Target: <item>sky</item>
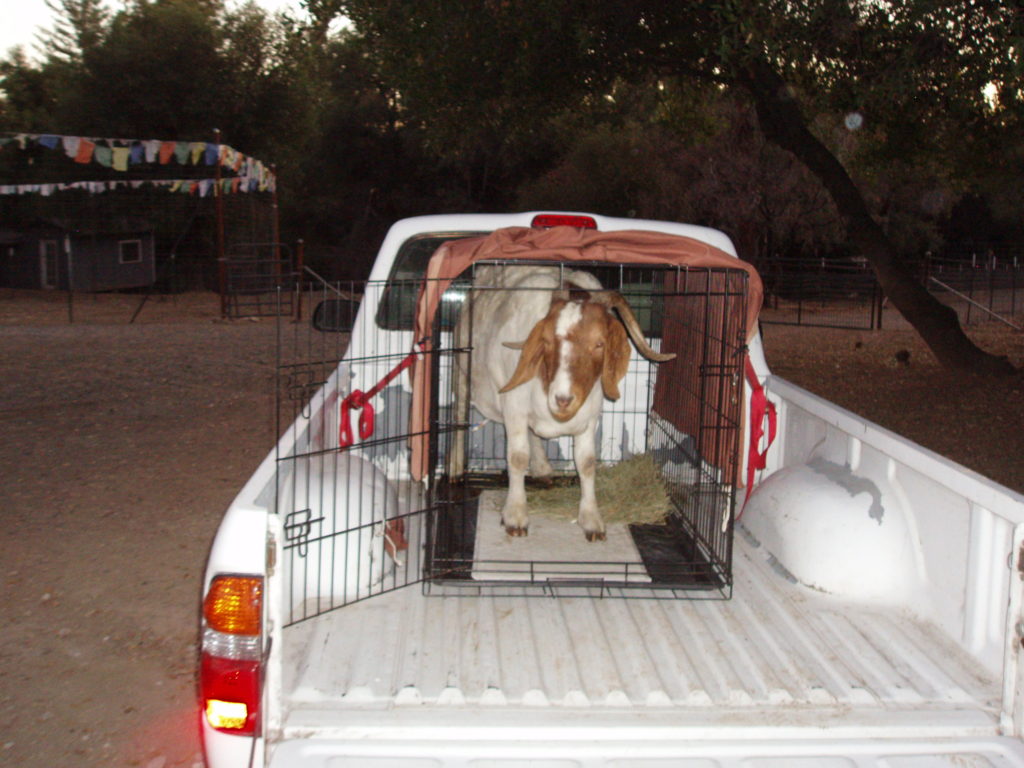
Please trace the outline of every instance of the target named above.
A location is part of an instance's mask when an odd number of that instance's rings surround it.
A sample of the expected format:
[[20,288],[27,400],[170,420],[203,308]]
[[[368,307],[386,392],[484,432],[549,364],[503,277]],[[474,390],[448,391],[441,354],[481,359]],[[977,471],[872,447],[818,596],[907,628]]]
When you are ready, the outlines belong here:
[[[53,17],[44,0],[0,0],[0,5],[3,9],[3,19],[0,23],[0,57],[16,45],[23,45],[30,56],[34,55],[34,46],[37,30],[53,28]],[[269,10],[288,9],[299,11],[299,0],[257,0],[258,3]],[[118,7],[120,3],[109,2],[110,7]]]

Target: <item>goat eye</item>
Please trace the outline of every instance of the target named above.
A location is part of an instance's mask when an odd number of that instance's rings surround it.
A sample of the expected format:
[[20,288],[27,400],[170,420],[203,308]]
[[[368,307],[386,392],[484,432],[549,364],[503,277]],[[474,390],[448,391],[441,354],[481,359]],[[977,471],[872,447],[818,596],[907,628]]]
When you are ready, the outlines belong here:
[[594,346],[595,346],[595,349],[601,349],[605,347],[604,341],[597,341]]

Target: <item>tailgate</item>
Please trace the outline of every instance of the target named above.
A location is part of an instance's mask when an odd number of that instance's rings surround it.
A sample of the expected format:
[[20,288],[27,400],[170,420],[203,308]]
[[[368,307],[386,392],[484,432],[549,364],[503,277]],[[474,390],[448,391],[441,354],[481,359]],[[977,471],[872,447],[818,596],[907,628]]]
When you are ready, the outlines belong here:
[[581,743],[553,743],[526,741],[443,741],[428,739],[384,743],[373,741],[351,741],[341,742],[314,740],[293,741],[279,746],[271,767],[300,766],[304,768],[391,768],[423,768],[439,766],[454,768],[647,768],[794,768],[882,768],[933,768],[937,766],[970,766],[974,768],[1024,766],[1024,749],[1019,741],[998,737],[964,739],[856,739],[701,741],[667,739],[637,744],[611,740]]

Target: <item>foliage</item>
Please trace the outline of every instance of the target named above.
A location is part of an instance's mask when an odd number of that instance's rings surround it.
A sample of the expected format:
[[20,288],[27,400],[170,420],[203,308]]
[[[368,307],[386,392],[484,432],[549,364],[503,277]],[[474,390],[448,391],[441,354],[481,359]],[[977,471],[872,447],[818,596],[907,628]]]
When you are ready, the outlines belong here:
[[221,0],[130,0],[111,14],[100,0],[48,0],[61,12],[54,28],[41,37],[46,53],[37,61],[16,50],[0,60],[0,130],[203,140],[220,128],[223,140],[278,167],[284,238],[304,237],[315,255],[351,254],[352,261],[337,271],[358,277],[388,223],[399,216],[434,211],[552,207],[694,221],[725,229],[750,258],[842,251],[849,232],[819,179],[767,138],[752,95],[759,66],[777,72],[814,137],[843,165],[899,252],[912,255],[941,246],[941,235],[964,230],[946,222],[967,208],[955,204],[966,194],[983,201],[1005,237],[1024,229],[1016,188],[1024,171],[1019,15],[997,0],[813,0],[804,3],[752,0],[610,2],[603,0],[306,0],[300,16],[270,15],[255,5],[228,6]]
[[51,61],[60,61],[73,64],[82,62],[83,56],[88,52],[93,51],[101,45],[106,33],[110,13],[101,0],[46,0],[46,5],[55,15],[56,20],[53,28],[42,35],[40,48]]
[[791,157],[766,142],[758,131],[750,108],[710,90],[703,94],[699,116],[704,125],[682,137],[668,125],[643,123],[634,120],[621,124],[605,122],[579,135],[554,169],[522,186],[518,202],[521,208],[565,207],[620,216],[699,222],[728,232],[745,258],[759,264],[774,257],[842,252],[843,228],[834,207],[819,183]]
[[[643,0],[626,4],[607,0],[492,0],[452,2],[413,0],[344,0],[343,9],[371,41],[410,114],[431,119],[430,130],[436,137],[454,136],[467,125],[472,144],[494,132],[494,121],[512,137],[529,130],[532,121],[543,123],[547,114],[609,97],[618,83],[683,78],[718,85],[736,98],[746,97],[755,110],[760,132],[777,147],[791,153],[825,188],[845,226],[852,249],[869,262],[887,296],[946,365],[1006,373],[1006,362],[980,352],[963,333],[953,313],[934,299],[914,278],[894,234],[912,234],[901,216],[887,215],[890,227],[879,222],[879,209],[855,182],[858,169],[850,159],[840,160],[844,143],[827,130],[830,124],[865,133],[852,157],[862,164],[862,183],[894,161],[914,168],[948,155],[953,170],[970,166],[955,160],[979,149],[974,140],[961,137],[974,126],[1019,123],[1021,58],[1020,14],[1014,5],[996,0],[819,0],[715,0],[711,2]],[[1000,96],[995,114],[984,93],[994,85]],[[685,120],[675,130],[685,136]]]

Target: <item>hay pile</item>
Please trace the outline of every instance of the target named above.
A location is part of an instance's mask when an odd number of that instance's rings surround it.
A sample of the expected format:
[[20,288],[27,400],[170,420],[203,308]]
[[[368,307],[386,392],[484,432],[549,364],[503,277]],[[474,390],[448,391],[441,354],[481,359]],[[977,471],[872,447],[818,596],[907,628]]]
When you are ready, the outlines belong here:
[[[614,465],[603,465],[598,468],[595,481],[597,499],[601,515],[606,523],[661,523],[670,509],[671,503],[657,465],[649,455],[641,454]],[[557,484],[549,488],[528,490],[527,499],[530,514],[576,520],[581,490],[578,485]]]

